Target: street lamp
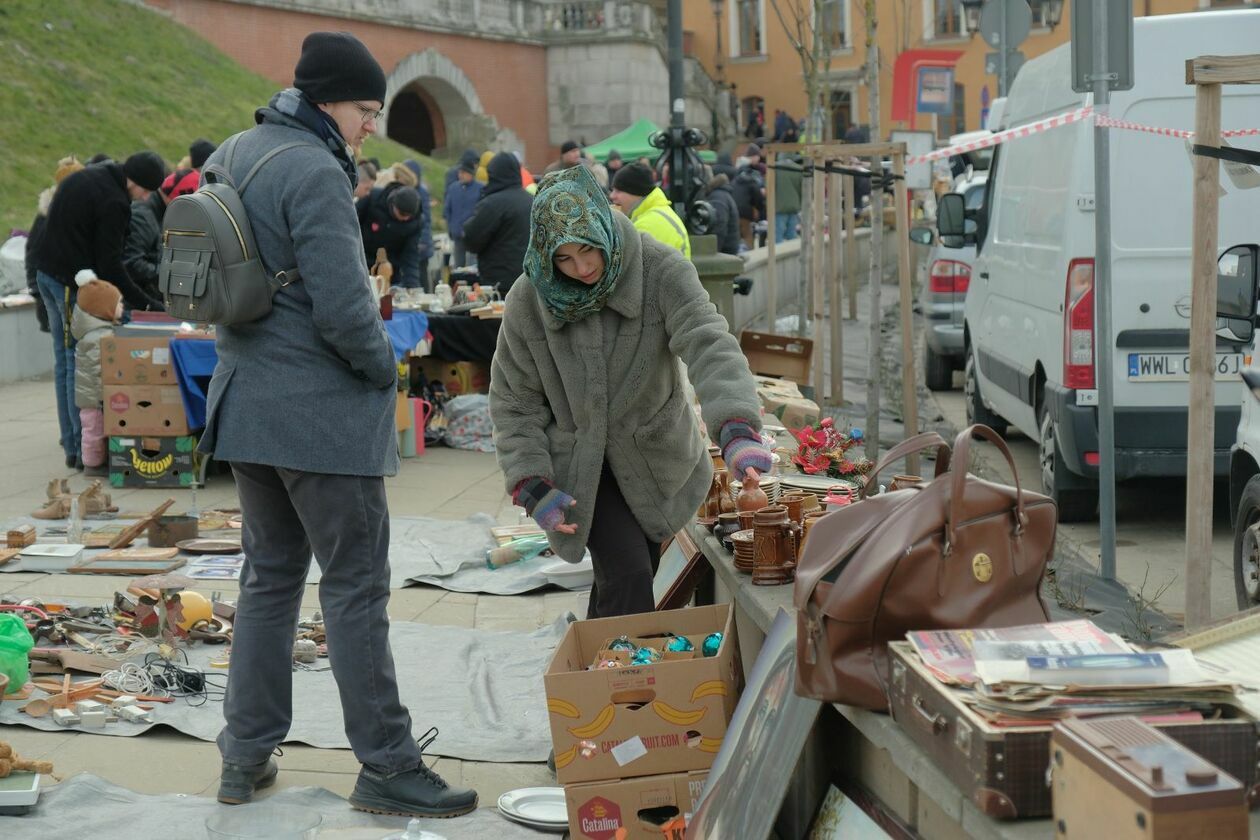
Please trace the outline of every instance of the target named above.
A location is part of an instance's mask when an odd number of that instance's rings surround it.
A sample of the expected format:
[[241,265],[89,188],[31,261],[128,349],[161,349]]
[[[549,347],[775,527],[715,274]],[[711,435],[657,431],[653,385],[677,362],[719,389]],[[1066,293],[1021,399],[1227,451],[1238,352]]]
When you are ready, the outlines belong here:
[[723,8],[725,4],[725,0],[711,0],[711,5],[715,19],[716,31],[716,52],[715,69],[718,77],[719,87],[723,81],[724,61],[722,46],[722,24]]
[[964,28],[967,34],[974,36],[979,31],[981,15],[985,0],[961,0],[964,12]]

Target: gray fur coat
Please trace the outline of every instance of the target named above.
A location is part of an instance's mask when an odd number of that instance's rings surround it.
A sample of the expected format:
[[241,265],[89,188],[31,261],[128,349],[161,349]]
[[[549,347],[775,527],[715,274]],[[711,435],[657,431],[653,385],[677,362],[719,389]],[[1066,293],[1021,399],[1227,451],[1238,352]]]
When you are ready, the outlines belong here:
[[759,401],[745,357],[700,283],[694,265],[675,250],[639,233],[623,214],[615,214],[624,245],[622,272],[603,312],[569,324],[553,318],[529,281],[516,283],[509,294],[492,368],[490,400],[497,454],[509,492],[524,478],[544,476],[578,501],[567,520],[579,526],[576,535],[550,534],[551,546],[570,563],[580,561],[588,537],[602,465],[608,463],[629,506],[648,537],[663,541],[693,517],[711,485],[712,465],[687,393],[679,360],[686,364],[710,433],[716,436],[725,421],[741,418],[760,429]]
[[[205,431],[199,447],[221,461],[255,463],[311,472],[364,476],[394,475],[399,465],[394,420],[397,374],[394,354],[369,285],[363,247],[349,181],[341,166],[316,135],[297,122],[269,108],[265,122],[243,135],[236,148],[231,173],[238,183],[265,151],[293,141],[310,143],[282,153],[262,168],[242,197],[264,266],[269,274],[298,267],[302,280],[278,290],[271,313],[255,322],[217,329],[218,361],[208,393]],[[223,165],[226,143],[206,163]]]

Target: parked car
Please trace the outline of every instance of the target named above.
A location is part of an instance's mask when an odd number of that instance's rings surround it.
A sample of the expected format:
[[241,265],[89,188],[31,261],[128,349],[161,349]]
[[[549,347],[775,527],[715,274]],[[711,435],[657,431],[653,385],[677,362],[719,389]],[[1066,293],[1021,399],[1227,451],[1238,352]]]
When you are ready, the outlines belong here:
[[[1191,181],[1185,143],[1132,131],[1111,132],[1113,334],[1096,336],[1094,306],[1093,124],[1083,121],[999,145],[990,166],[986,198],[981,211],[966,211],[961,196],[943,196],[937,215],[940,233],[966,236],[963,221],[968,215],[977,222],[975,262],[964,309],[964,384],[968,419],[1004,431],[1011,424],[1040,443],[1043,489],[1056,500],[1062,521],[1086,520],[1096,513],[1098,469],[1096,347],[1101,340],[1113,346],[1116,478],[1185,475],[1186,457],[1191,214]],[[1112,117],[1157,127],[1190,128],[1194,122],[1194,88],[1185,84],[1184,60],[1202,55],[1243,54],[1254,50],[1254,11],[1227,11],[1139,18],[1134,25],[1135,88],[1114,93],[1110,109]],[[1089,104],[1092,97],[1071,91],[1071,52],[1066,44],[1026,64],[1014,82],[999,129],[1027,124]],[[1220,241],[1245,242],[1260,213],[1260,191],[1230,190],[1220,201]],[[1216,405],[1215,470],[1228,475],[1231,446],[1240,411],[1235,392],[1219,388]],[[1247,86],[1222,86],[1226,127],[1260,111],[1260,94]],[[1235,382],[1243,359],[1242,345],[1223,339],[1218,344],[1218,377]]]
[[[924,365],[927,388],[935,391],[950,390],[953,386],[953,371],[962,369],[965,356],[963,336],[963,313],[966,293],[971,279],[972,263],[976,253],[974,240],[968,244],[957,238],[948,247],[928,228],[917,228],[911,231],[911,238],[916,242],[933,245],[927,261],[927,279],[921,298],[921,309],[926,322],[926,335]],[[952,191],[962,196],[966,210],[979,210],[983,205],[987,172],[968,169],[955,183]],[[974,234],[974,222],[970,223]]]
[[[1234,530],[1234,579],[1238,608],[1243,611],[1260,605],[1260,370],[1248,368],[1240,372],[1247,388],[1242,399],[1240,420],[1230,462],[1230,509]],[[1253,349],[1255,329],[1260,323],[1257,317],[1260,282],[1260,246],[1252,244],[1227,247],[1218,262],[1217,314],[1223,329],[1252,338]]]

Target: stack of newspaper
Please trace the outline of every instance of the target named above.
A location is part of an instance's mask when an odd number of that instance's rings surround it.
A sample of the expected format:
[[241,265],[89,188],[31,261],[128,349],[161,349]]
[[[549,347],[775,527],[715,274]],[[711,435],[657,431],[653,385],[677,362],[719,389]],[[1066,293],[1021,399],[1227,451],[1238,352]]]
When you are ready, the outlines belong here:
[[959,698],[995,726],[1047,725],[1066,717],[1111,714],[1136,715],[1153,722],[1207,719],[1221,714],[1227,707],[1242,708],[1239,677],[1223,668],[1197,659],[1192,651],[1179,648],[1140,650],[1085,619],[996,629],[918,631],[906,634],[927,669],[945,684],[956,686]]

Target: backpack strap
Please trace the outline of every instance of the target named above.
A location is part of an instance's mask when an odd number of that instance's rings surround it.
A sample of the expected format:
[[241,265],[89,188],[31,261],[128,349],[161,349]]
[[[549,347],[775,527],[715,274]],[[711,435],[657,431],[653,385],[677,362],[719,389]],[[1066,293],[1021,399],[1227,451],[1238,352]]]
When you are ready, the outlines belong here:
[[291,142],[277,147],[269,151],[260,158],[253,166],[242,181],[237,191],[239,195],[243,195],[248,186],[263,167],[267,163],[275,157],[280,154],[291,149],[302,147],[310,144],[299,142]]
[[207,183],[221,183],[235,188],[235,184],[231,174],[231,169],[237,143],[242,135],[247,132],[239,132],[227,140],[224,145],[224,160],[222,164],[213,164],[202,169],[202,178]]

